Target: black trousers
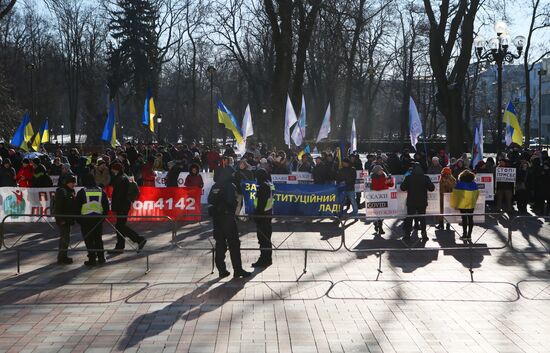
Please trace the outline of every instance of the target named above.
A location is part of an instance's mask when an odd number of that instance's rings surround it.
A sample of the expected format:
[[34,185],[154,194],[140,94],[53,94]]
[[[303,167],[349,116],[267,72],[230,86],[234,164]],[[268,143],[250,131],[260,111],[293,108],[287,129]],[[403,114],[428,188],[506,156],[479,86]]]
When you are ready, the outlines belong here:
[[[413,219],[417,220],[420,224],[421,231],[424,232],[426,231],[426,218],[424,217],[412,218],[414,217],[407,217],[404,222],[404,225],[405,235],[408,236],[410,235],[412,231],[412,227]],[[424,215],[426,211],[426,206],[422,207],[417,207],[407,206],[407,215]]]
[[[257,237],[260,249],[271,249],[272,247],[271,239],[272,235],[272,218],[255,218],[255,222],[257,227]],[[272,261],[272,250],[260,250],[260,260]]]
[[102,238],[102,219],[82,219],[80,222],[82,234],[86,247],[88,250],[88,257],[90,261],[101,260],[105,260],[104,252],[96,250],[103,250],[104,248]]
[[67,252],[69,246],[70,240],[70,230],[71,226],[66,222],[63,224],[58,224],[58,226],[60,233],[59,237],[58,254],[58,260],[66,259],[68,257]]
[[[473,216],[471,215],[463,215],[461,216],[462,220],[463,236],[466,237],[471,238],[471,236],[473,229],[474,222],[473,221]],[[460,212],[463,214],[469,213],[473,213],[475,209],[460,209]]]
[[[132,229],[127,225],[127,217],[121,217],[117,219],[115,227],[117,231],[117,242],[115,246],[116,249],[125,249],[125,237],[136,243],[139,244],[145,239],[140,236]],[[117,216],[127,216],[127,213],[117,213]]]
[[214,216],[213,220],[213,235],[216,242],[215,247],[215,263],[219,272],[227,271],[225,261],[225,254],[228,248],[234,272],[242,270],[242,263],[240,249],[240,243],[235,215],[233,214],[222,214]]

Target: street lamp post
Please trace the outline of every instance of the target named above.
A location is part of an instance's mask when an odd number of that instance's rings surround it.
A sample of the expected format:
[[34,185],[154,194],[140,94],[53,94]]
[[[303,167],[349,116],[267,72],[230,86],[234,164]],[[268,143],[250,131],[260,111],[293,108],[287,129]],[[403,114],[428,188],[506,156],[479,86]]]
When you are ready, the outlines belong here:
[[31,110],[30,117],[31,121],[33,121],[35,113],[34,96],[33,76],[33,72],[36,66],[32,63],[30,63],[26,65],[26,67],[29,71],[30,75],[30,84],[31,104]]
[[210,65],[207,69],[208,75],[209,73],[210,83],[210,143],[213,149],[214,146],[213,131],[214,124],[213,95],[213,83],[214,75],[216,72],[216,68]]
[[159,115],[156,120],[157,124],[158,127],[157,132],[159,143],[161,142],[161,130],[162,118],[162,114],[159,114]]
[[547,70],[541,67],[538,72],[539,80],[539,84],[538,111],[538,125],[539,145],[539,149],[542,150],[542,76],[546,75],[547,74]]
[[63,147],[64,143],[64,126],[65,125],[61,124],[61,144]]
[[512,63],[514,59],[518,59],[521,55],[526,39],[522,36],[516,36],[512,41],[517,51],[517,55],[508,51],[510,43],[510,36],[507,32],[507,27],[505,22],[497,20],[494,27],[497,37],[491,39],[488,43],[483,37],[479,36],[475,38],[474,43],[478,60],[485,60],[490,63],[495,63],[497,66],[497,108],[496,112],[497,126],[497,152],[500,152],[502,141],[502,127],[503,123],[502,114],[502,70],[504,62]]

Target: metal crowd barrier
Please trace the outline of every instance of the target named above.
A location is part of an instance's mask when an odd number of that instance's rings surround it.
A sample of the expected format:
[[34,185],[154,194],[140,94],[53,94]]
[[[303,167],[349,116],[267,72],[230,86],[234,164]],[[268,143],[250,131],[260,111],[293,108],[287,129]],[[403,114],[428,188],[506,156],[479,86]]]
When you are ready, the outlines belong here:
[[[550,216],[518,216],[511,219],[508,228],[508,234],[510,241],[510,249],[517,253],[536,254],[550,254],[550,239],[546,245],[541,241],[540,237],[535,234],[532,235],[540,244],[545,250],[519,250],[514,247],[513,238],[512,236],[513,232],[519,230],[519,224],[527,220],[537,220],[550,221]],[[544,224],[543,222],[540,228],[541,230],[543,229],[542,225]],[[525,241],[530,241],[525,237],[524,235]],[[528,234],[529,238],[532,236]]]
[[[307,272],[308,253],[312,251],[317,252],[336,252],[342,249],[344,236],[343,229],[338,236],[340,241],[337,247],[331,245],[331,249],[297,247],[299,248],[282,248],[283,244],[289,239],[292,234],[288,236],[279,244],[272,244],[272,248],[263,248],[255,247],[253,248],[241,247],[240,251],[259,251],[263,250],[304,252],[304,264],[303,273]],[[335,216],[289,216],[269,215],[265,216],[255,215],[235,215],[237,221],[261,219],[275,219],[289,221],[312,221],[316,220],[320,221],[329,220],[340,225],[340,218]],[[174,245],[181,250],[198,251],[206,251],[211,252],[212,258],[212,264],[211,273],[214,273],[215,265],[215,242],[212,241],[213,235],[208,237],[210,247],[184,247],[181,243],[176,240],[177,234],[174,239]],[[199,221],[189,220],[190,223],[196,222],[200,224],[200,223],[204,222],[203,218],[208,216],[208,221],[211,221],[211,216],[194,214],[183,216],[183,218],[189,218],[197,216],[201,217]],[[177,224],[181,221],[181,217],[176,219]],[[242,227],[239,227],[240,236],[242,233]]]
[[[380,247],[353,249],[354,243],[350,247],[346,242],[346,238],[343,239],[343,246],[348,252],[355,253],[375,253],[378,258],[378,277],[382,272],[382,253],[394,251],[399,252],[456,251],[470,251],[470,262],[469,271],[473,282],[473,252],[477,251],[500,250],[506,248],[511,242],[511,233],[509,233],[505,243],[501,246],[495,246],[491,247],[487,246],[480,247],[476,245],[489,229],[487,227],[482,234],[474,241],[464,241],[464,246],[422,247],[417,246],[422,245],[423,241],[420,236],[416,239],[405,240],[401,239],[400,243],[404,246],[399,248],[395,247]],[[404,220],[408,218],[416,219],[421,218],[443,217],[447,221],[446,217],[460,218],[462,216],[486,216],[498,218],[502,217],[502,213],[470,213],[468,214],[444,213],[442,214],[399,215],[380,217],[350,216],[344,216],[342,220],[344,228],[345,222],[349,220],[356,221],[362,220],[371,223],[365,232],[369,230],[376,221],[394,220]],[[461,234],[455,228],[451,225],[452,230],[456,233]],[[426,221],[426,230],[429,226]],[[414,228],[411,223],[412,232]],[[399,240],[394,237],[393,240]],[[380,239],[384,239],[381,235]],[[474,227],[476,226],[474,220]]]
[[[57,217],[77,219],[103,219],[104,223],[98,223],[73,246],[69,246],[67,252],[86,252],[90,251],[103,252],[107,252],[111,249],[79,249],[77,248],[92,231],[101,224],[107,223],[115,230],[116,234],[123,236],[109,219],[118,219],[122,218],[131,219],[163,219],[172,223],[172,239],[174,239],[176,230],[176,225],[173,219],[167,216],[139,216],[117,215],[65,215],[50,215],[28,214],[7,214],[2,220],[0,224],[0,248],[3,247],[6,251],[16,251],[17,267],[17,274],[21,274],[21,252],[58,252],[60,249],[25,249],[16,245],[28,234],[23,234],[16,239],[12,244],[7,244],[5,238],[5,232],[6,220],[10,218],[21,217],[37,218],[37,222],[43,219],[47,222],[49,217],[51,219]],[[137,246],[130,245],[136,253],[144,253],[146,258],[146,273],[150,272],[149,259],[150,254],[162,252],[164,250],[145,249],[139,250]],[[24,224],[29,222],[17,222],[13,224]]]

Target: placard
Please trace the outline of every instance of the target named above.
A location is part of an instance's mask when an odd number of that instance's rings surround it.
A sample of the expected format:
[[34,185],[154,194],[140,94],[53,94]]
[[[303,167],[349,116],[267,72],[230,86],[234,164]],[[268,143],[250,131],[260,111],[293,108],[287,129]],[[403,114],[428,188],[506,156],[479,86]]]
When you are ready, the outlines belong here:
[[496,182],[506,182],[515,183],[516,181],[516,168],[509,168],[497,167],[496,170]]

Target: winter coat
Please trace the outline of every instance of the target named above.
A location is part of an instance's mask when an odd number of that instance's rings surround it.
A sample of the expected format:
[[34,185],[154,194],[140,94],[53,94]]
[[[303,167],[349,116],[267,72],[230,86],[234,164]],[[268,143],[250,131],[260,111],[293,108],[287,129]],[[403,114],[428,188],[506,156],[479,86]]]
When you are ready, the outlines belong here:
[[[57,188],[55,195],[54,214],[59,215],[74,215],[78,213],[76,210],[75,191],[71,189],[66,186]],[[63,222],[70,225],[74,224],[74,219],[69,217],[55,217],[56,223],[60,224]]]
[[128,198],[129,180],[125,174],[120,174],[116,176],[112,180],[113,187],[111,205],[111,209],[115,212],[121,214],[126,214],[130,211],[131,203]]
[[315,184],[325,184],[329,182],[329,169],[326,163],[325,162],[321,162],[320,164],[314,166],[312,171],[312,175],[314,183]]
[[413,171],[411,175],[406,176],[401,186],[401,191],[407,191],[407,202],[406,200],[407,207],[418,208],[423,208],[427,207],[428,203],[427,198],[427,191],[435,191],[435,186],[431,181],[429,177],[424,174],[421,165],[417,165],[413,167]]
[[145,163],[141,168],[141,173],[143,186],[150,186],[154,187],[155,183],[156,175],[153,169],[153,163]]
[[94,168],[91,172],[94,177],[94,178],[96,185],[104,187],[110,184],[111,180],[111,176],[110,171],[108,168],[104,168],[101,172],[98,168]]
[[442,175],[440,181],[440,188],[439,190],[440,194],[448,193],[452,192],[456,184],[456,179],[451,175]]
[[346,187],[346,191],[355,191],[356,172],[355,168],[351,167],[344,167],[337,172],[337,178],[336,178],[338,183],[344,183]]
[[13,187],[17,186],[16,181],[16,174],[15,169],[11,167],[5,168],[4,166],[0,166],[0,187],[4,187],[6,186]]
[[34,173],[33,167],[30,165],[25,166],[20,169],[16,176],[16,178],[17,182],[20,187],[31,187],[32,185],[32,180]]
[[204,187],[204,183],[202,178],[200,174],[191,174],[191,173],[187,175],[184,185],[186,187],[198,187],[202,189]]
[[53,185],[52,179],[51,179],[49,175],[47,175],[45,167],[42,165],[38,165],[33,175],[32,182],[32,187],[52,187]]
[[385,173],[381,175],[373,175],[371,178],[371,190],[376,191],[385,190],[389,189],[390,186],[393,186],[393,182],[391,178],[389,180],[386,173]]

